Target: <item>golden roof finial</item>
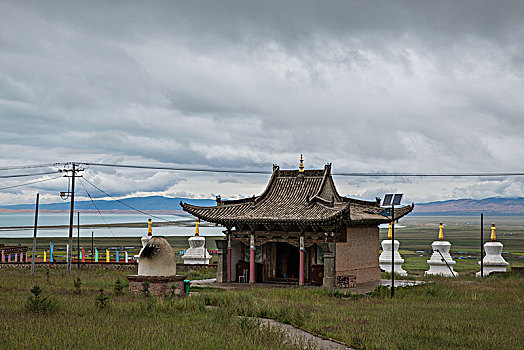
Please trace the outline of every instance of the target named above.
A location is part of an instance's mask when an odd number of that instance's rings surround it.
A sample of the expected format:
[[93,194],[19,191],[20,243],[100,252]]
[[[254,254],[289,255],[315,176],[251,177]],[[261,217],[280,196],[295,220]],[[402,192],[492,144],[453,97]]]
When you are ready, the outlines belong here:
[[301,153],[300,159],[299,172],[304,172],[303,157]]
[[439,227],[439,240],[442,241],[443,241],[444,237],[443,232],[443,224],[444,223],[440,222]]
[[496,228],[494,223],[492,223],[491,230],[491,241],[495,242],[496,240]]
[[148,236],[152,236],[152,221],[150,217],[148,220]]
[[391,241],[392,237],[392,226],[395,224],[392,222],[389,223],[388,237]]
[[196,221],[195,232],[195,236],[199,236],[199,220],[197,217]]

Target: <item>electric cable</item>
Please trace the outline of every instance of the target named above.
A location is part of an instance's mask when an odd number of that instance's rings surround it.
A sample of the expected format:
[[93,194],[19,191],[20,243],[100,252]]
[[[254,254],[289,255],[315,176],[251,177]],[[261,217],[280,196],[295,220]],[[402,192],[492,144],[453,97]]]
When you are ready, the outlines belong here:
[[54,171],[52,172],[46,172],[38,173],[24,174],[8,175],[4,175],[0,176],[0,178],[10,178],[27,177],[45,175],[55,174],[59,171]]
[[14,166],[4,167],[0,167],[0,170],[12,170],[38,168],[51,167],[60,165],[65,163],[60,163],[56,162],[57,163],[34,164],[36,165]]
[[[332,173],[333,176],[364,177],[490,177],[513,176],[524,176],[524,172],[500,172],[488,173],[484,172],[480,173],[400,173],[388,173],[350,172]],[[97,163],[78,163],[93,166],[106,167],[129,168],[137,169],[160,170],[181,171],[196,172],[219,173],[255,174],[269,175],[273,172],[254,170],[230,169],[197,168],[185,168],[177,167],[155,166],[137,165],[125,164]]]
[[57,177],[46,179],[30,182],[25,183],[17,185],[0,188],[0,190],[10,189],[12,188],[21,187],[33,184],[44,182],[57,179],[62,178],[62,176],[58,176],[60,177]]
[[104,222],[106,226],[114,238],[116,238],[115,234],[114,233],[111,229],[104,217],[96,205],[90,194],[87,190],[83,182],[80,182],[82,185],[86,193],[90,199],[93,205]]
[[153,215],[131,206],[112,196],[95,185],[86,179],[84,178],[83,178],[81,179],[85,181],[103,193],[107,196],[112,198],[112,199],[129,208],[136,211],[148,216],[156,218],[167,222],[171,222],[171,220],[166,219]]

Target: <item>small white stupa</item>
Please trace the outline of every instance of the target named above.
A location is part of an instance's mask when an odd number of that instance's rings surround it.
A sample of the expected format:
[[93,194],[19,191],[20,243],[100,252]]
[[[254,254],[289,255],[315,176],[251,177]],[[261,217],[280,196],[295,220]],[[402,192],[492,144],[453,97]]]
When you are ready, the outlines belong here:
[[139,258],[143,250],[151,238],[152,236],[152,221],[150,217],[148,220],[148,231],[147,235],[143,236],[141,239],[142,247],[139,253],[136,255],[134,257],[137,262],[139,262]]
[[432,243],[433,254],[431,256],[427,261],[430,267],[429,271],[425,271],[425,275],[440,275],[449,277],[453,277],[458,276],[457,272],[453,271],[453,267],[456,263],[452,258],[449,253],[451,245],[448,241],[443,241],[443,225],[440,221],[439,230],[439,240]]
[[[485,242],[484,247],[486,254],[483,260],[483,269],[484,275],[488,275],[493,272],[506,272],[506,269],[509,264],[505,261],[501,254],[503,248],[503,244],[499,242],[496,242],[496,228],[494,223],[492,223],[491,232],[491,242]],[[482,276],[480,271],[476,273],[477,278],[478,277]]]
[[[392,227],[395,223],[389,223],[388,239],[382,241],[381,243],[383,251],[380,255],[379,259],[379,263],[380,269],[386,272],[392,272],[392,246],[391,242],[392,238]],[[401,268],[404,261],[398,251],[399,247],[399,241],[394,240],[393,245],[394,271],[394,272],[402,276],[407,276],[407,272]]]
[[197,218],[195,229],[195,236],[193,236],[188,239],[190,248],[188,248],[182,258],[184,260],[184,264],[208,264],[211,257],[207,250],[205,246],[205,238],[199,236],[199,221]]

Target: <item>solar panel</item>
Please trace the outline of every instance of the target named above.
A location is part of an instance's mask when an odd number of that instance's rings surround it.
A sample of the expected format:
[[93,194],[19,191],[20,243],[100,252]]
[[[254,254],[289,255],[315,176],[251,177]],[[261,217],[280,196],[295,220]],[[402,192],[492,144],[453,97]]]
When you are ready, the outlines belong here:
[[392,200],[393,198],[393,194],[386,194],[384,198],[383,203],[384,206],[391,205]]
[[395,194],[393,199],[393,203],[392,204],[396,205],[400,205],[400,204],[403,194]]

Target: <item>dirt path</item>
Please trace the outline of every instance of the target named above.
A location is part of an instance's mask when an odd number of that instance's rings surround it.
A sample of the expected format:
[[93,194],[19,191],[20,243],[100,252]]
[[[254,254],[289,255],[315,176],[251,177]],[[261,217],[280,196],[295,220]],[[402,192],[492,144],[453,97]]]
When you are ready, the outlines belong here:
[[252,317],[252,318],[261,322],[261,325],[268,325],[282,330],[287,336],[291,342],[301,344],[318,349],[330,349],[328,350],[337,349],[352,349],[343,344],[329,340],[319,337],[288,324],[281,323],[272,319]]

